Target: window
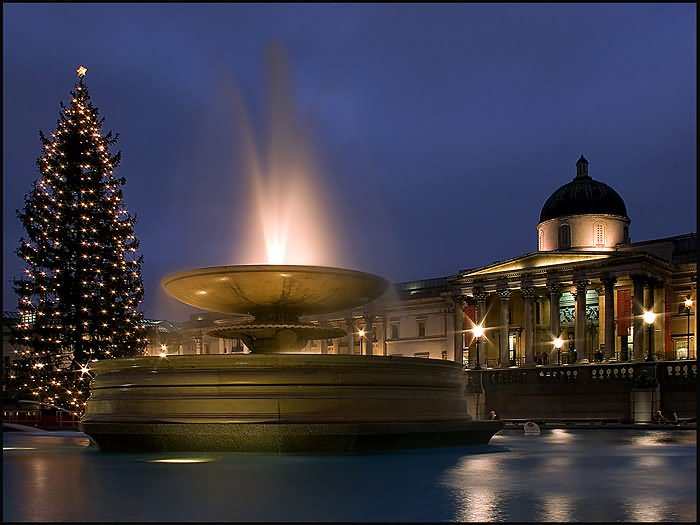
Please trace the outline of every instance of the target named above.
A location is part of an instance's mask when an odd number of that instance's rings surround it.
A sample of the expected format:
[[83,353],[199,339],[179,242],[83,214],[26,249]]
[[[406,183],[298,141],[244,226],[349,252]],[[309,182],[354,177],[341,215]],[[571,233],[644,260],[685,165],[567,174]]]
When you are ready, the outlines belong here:
[[441,356],[443,360],[447,360],[448,356],[448,355],[447,351],[442,351]]
[[[688,351],[688,340],[687,336],[685,337],[673,338],[674,359],[685,359],[689,358]],[[692,335],[690,338],[690,348],[693,348],[694,341],[694,337]]]
[[209,354],[209,345],[208,343],[204,343],[203,346],[203,353],[205,354]]
[[596,223],[594,227],[594,245],[597,247],[601,247],[605,246],[605,225],[602,223]]
[[510,334],[508,339],[509,347],[509,359],[512,364],[516,361],[516,354],[517,336],[514,334]]
[[544,233],[543,229],[540,228],[538,231],[538,248],[540,251],[544,249]]
[[414,357],[423,358],[430,358],[430,353],[428,352],[416,352],[418,353],[414,353]]
[[391,326],[391,339],[399,339],[399,323],[392,323]]
[[562,224],[559,228],[559,249],[569,249],[571,246],[571,235],[570,226],[567,224]]
[[419,320],[418,323],[418,337],[424,337],[426,336],[426,332],[425,327],[426,324],[424,320]]

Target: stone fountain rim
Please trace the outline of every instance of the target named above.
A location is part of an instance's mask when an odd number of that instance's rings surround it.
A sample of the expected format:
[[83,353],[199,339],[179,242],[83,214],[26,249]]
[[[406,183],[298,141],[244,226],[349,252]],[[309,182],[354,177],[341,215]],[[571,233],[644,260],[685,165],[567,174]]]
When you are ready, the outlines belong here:
[[306,366],[335,367],[366,365],[371,362],[373,368],[381,365],[410,368],[428,368],[463,369],[462,365],[450,360],[401,356],[377,356],[341,354],[283,353],[235,353],[231,354],[208,354],[170,355],[166,357],[154,356],[146,356],[104,359],[90,363],[90,370],[100,373],[108,372],[114,369],[156,369],[191,369],[194,365],[201,370],[208,368],[219,369],[222,364],[233,366],[245,366],[246,361],[255,366],[274,367],[302,367]]
[[390,281],[380,276],[375,274],[352,269],[329,266],[312,265],[274,264],[239,264],[237,265],[230,265],[210,266],[198,268],[191,270],[183,270],[170,273],[161,278],[160,284],[170,296],[171,295],[165,285],[174,281],[187,277],[197,276],[218,273],[222,271],[271,272],[284,272],[285,270],[294,271],[301,271],[311,273],[337,273],[369,277],[386,282],[385,292],[391,285]]

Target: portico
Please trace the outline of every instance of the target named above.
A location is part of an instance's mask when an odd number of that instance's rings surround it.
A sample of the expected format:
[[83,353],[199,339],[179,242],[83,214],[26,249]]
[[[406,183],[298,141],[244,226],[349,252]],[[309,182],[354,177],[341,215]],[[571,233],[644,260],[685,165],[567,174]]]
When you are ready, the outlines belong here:
[[[612,252],[590,253],[563,252],[547,253],[536,252],[513,259],[496,263],[474,271],[462,272],[452,280],[455,297],[476,304],[477,318],[471,319],[468,314],[463,322],[465,331],[481,321],[486,331],[481,347],[482,367],[528,366],[557,363],[553,340],[560,336],[564,341],[562,353],[564,362],[587,362],[602,358],[608,360],[644,359],[646,355],[644,328],[639,325],[643,309],[654,310],[658,315],[664,312],[665,291],[672,283],[672,268],[670,264],[648,253],[626,253]],[[668,323],[659,315],[653,328],[659,359],[663,359],[663,343],[667,337]],[[617,303],[627,301],[627,297],[637,298],[636,307],[624,304],[620,312]],[[470,350],[465,360],[471,367],[474,357]],[[633,335],[631,348],[627,348],[630,331]]]

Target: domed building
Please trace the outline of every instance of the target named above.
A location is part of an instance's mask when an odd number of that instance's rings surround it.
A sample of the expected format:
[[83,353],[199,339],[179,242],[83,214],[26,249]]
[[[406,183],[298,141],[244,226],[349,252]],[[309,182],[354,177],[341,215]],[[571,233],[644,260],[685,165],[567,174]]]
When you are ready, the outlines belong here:
[[593,179],[588,172],[588,162],[582,155],[576,163],[577,172],[575,178],[555,191],[546,201],[541,211],[539,224],[537,225],[538,247],[539,251],[570,250],[581,250],[600,251],[613,250],[619,245],[629,243],[629,229],[630,219],[623,199],[614,189],[602,182]]
[[[660,239],[631,243],[629,229],[631,221],[623,197],[610,186],[591,177],[587,160],[582,155],[576,163],[576,176],[555,191],[544,201],[537,226],[537,251],[458,274],[451,281],[468,314],[464,321],[468,327],[475,323],[493,327],[491,334],[482,344],[479,366],[533,366],[540,364],[586,363],[595,360],[618,361],[689,358],[694,354],[694,331],[689,323],[685,303],[687,299],[695,300],[697,238],[695,233]],[[646,310],[657,314],[653,323],[651,344],[645,334],[643,314]],[[473,351],[467,351],[464,358],[471,362],[477,359]],[[553,346],[559,339],[560,349]]]

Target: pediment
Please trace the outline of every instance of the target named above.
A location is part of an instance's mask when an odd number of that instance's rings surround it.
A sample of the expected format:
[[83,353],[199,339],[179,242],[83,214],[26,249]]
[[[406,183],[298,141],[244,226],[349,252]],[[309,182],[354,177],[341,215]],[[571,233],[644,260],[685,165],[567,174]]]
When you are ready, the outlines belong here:
[[484,267],[466,273],[464,277],[480,276],[484,275],[516,271],[560,265],[567,265],[609,258],[611,254],[603,253],[537,252],[504,261],[500,261]]

